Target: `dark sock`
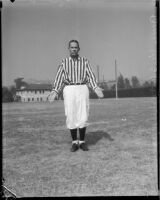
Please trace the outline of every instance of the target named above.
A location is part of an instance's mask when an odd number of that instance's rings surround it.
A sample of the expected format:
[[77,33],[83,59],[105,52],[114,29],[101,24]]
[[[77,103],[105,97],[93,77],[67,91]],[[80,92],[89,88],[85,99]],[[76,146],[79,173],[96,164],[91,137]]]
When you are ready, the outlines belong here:
[[76,140],[77,140],[77,129],[70,129],[71,135],[73,141]]
[[79,128],[80,140],[80,141],[84,141],[85,137],[86,127],[82,128]]

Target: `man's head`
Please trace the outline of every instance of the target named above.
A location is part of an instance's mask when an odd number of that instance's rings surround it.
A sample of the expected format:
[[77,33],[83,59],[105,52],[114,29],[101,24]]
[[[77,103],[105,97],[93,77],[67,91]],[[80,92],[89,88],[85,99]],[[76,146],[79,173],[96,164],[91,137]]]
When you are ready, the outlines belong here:
[[72,40],[70,41],[69,42],[68,48],[69,50],[71,58],[72,57],[77,57],[80,49],[79,44],[80,43],[76,40]]

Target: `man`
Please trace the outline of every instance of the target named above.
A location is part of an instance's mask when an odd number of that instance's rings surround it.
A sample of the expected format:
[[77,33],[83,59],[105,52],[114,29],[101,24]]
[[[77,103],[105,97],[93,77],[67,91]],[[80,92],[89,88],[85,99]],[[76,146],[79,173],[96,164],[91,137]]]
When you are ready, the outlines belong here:
[[[98,87],[95,76],[91,68],[87,59],[79,56],[80,47],[79,46],[79,42],[76,40],[70,40],[68,47],[70,55],[68,58],[63,59],[61,64],[58,69],[55,79],[52,91],[51,92],[48,97],[49,101],[53,102],[62,88],[62,85],[65,85],[63,92],[65,111],[67,128],[70,129],[72,140],[72,144],[71,151],[74,152],[80,148],[84,151],[89,150],[85,142],[85,138],[86,128],[88,125],[87,121],[89,112],[89,91],[87,85],[89,84],[95,92],[99,98],[103,97],[102,89]],[[77,129],[79,129],[79,141],[77,138]]]

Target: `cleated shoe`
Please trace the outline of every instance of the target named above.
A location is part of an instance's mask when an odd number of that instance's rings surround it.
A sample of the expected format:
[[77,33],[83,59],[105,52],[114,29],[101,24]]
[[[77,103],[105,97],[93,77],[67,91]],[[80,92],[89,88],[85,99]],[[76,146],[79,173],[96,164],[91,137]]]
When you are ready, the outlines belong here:
[[77,151],[79,147],[78,148],[78,144],[74,143],[73,143],[71,148],[71,152],[73,152]]
[[84,151],[88,151],[89,150],[86,144],[87,143],[83,143],[78,146]]

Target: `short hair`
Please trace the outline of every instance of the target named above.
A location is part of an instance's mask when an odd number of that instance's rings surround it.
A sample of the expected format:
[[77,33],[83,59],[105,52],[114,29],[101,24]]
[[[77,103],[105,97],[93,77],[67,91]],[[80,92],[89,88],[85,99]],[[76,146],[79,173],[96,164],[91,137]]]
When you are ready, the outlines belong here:
[[70,47],[70,44],[73,42],[77,43],[77,44],[80,49],[79,44],[80,43],[76,40],[70,40],[68,44],[68,47]]

